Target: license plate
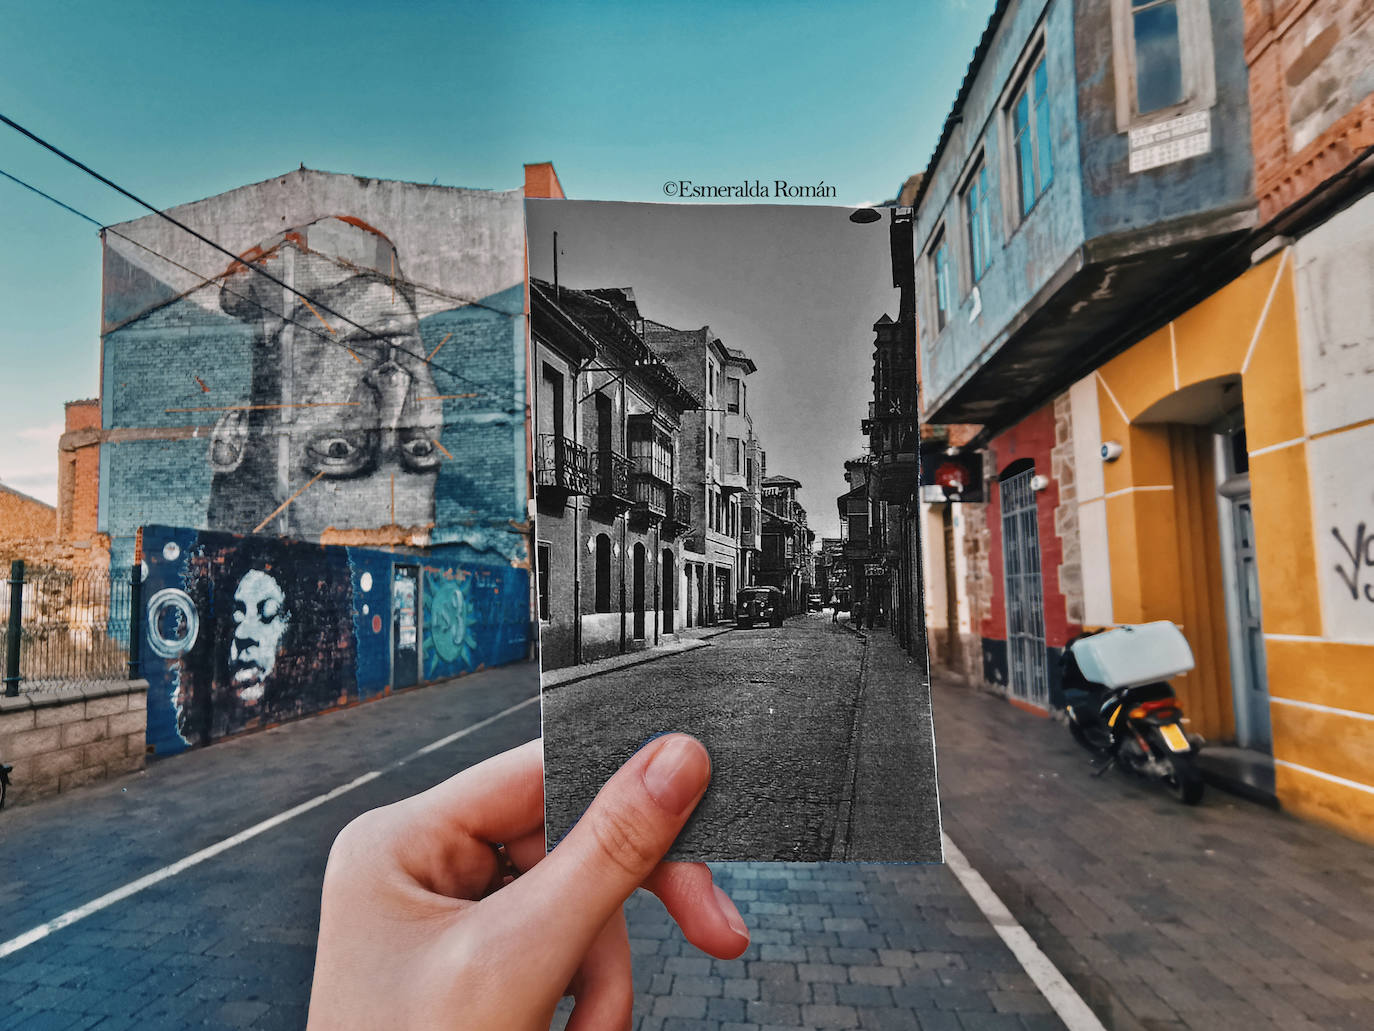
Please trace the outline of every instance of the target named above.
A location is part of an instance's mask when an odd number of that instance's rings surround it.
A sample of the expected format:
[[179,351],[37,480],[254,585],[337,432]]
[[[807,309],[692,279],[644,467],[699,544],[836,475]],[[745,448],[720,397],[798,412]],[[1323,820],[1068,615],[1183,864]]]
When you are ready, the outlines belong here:
[[1191,746],[1181,728],[1176,724],[1166,724],[1159,727],[1161,734],[1169,748],[1175,752],[1185,752],[1190,750]]

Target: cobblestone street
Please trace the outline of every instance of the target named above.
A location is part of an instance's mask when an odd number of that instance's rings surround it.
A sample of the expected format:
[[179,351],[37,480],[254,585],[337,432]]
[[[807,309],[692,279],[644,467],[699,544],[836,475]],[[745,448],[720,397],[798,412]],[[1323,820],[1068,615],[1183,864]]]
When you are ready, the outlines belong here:
[[[534,667],[500,669],[158,762],[141,774],[0,814],[0,943],[133,880],[375,769],[384,774],[212,858],[0,959],[0,1028],[300,1028],[308,999],[322,869],[333,834],[359,811],[408,795],[537,733]],[[1095,778],[1061,726],[1014,709],[998,698],[937,681],[934,700],[946,831],[1107,1028],[1137,1031],[1190,1028],[1359,1029],[1374,1026],[1374,869],[1369,848],[1288,816],[1214,793],[1193,810],[1126,776]],[[652,896],[634,896],[629,907],[640,1031],[761,1031],[766,1028],[1049,1029],[1063,1025],[950,868],[936,865],[749,863],[713,867],[752,928],[752,945],[737,961],[712,961],[686,944]],[[906,682],[910,670],[885,630],[830,639],[830,649],[864,659],[870,692]],[[724,654],[764,640],[732,631],[690,654]],[[689,653],[626,670],[648,686]],[[492,718],[500,717],[428,755],[395,765],[416,749]]]
[[712,788],[679,840],[684,857],[709,859],[818,860],[857,858],[890,861],[939,858],[939,848],[928,712],[912,666],[905,679],[885,670],[876,688],[866,674],[864,639],[819,611],[794,617],[781,626],[739,630],[712,639],[710,646],[551,689],[544,697],[546,788],[556,841],[584,809],[608,776],[646,740],[659,733],[683,729],[704,741],[713,756]]

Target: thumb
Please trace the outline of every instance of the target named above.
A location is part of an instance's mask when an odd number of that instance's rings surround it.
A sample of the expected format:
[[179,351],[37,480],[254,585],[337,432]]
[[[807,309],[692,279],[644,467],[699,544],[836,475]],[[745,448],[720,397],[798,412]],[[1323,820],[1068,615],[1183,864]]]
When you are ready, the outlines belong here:
[[656,739],[639,750],[603,787],[576,825],[548,856],[497,895],[525,911],[560,914],[559,935],[567,949],[561,950],[570,961],[569,976],[607,921],[662,860],[705,791],[710,778],[710,759],[702,743],[686,734],[672,734]]

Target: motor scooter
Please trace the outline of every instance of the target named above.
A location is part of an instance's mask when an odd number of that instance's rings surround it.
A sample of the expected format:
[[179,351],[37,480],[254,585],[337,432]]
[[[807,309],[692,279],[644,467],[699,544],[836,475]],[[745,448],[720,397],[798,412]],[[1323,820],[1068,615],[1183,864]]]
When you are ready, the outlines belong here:
[[1192,670],[1195,661],[1186,639],[1175,623],[1162,621],[1083,634],[1070,641],[1061,659],[1066,713],[1072,737],[1098,760],[1097,777],[1118,764],[1137,775],[1163,781],[1183,804],[1196,804],[1203,796],[1203,779],[1194,759],[1205,741],[1198,735],[1185,732],[1183,711],[1167,678]]

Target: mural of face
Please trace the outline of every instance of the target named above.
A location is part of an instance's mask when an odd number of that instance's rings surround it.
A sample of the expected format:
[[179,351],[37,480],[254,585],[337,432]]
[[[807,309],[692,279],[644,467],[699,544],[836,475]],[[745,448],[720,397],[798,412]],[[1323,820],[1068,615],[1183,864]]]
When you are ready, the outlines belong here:
[[426,526],[434,521],[434,497],[441,457],[438,441],[442,426],[442,411],[413,308],[404,295],[388,284],[371,277],[357,277],[336,290],[330,298],[333,309],[347,314],[372,332],[342,326],[337,339],[296,332],[291,353],[291,377],[297,402],[289,431],[288,462],[300,480],[293,491],[318,475],[320,479],[292,503],[289,526],[292,535],[316,536],[326,529]]
[[228,654],[228,672],[231,683],[242,703],[256,706],[262,699],[266,683],[273,672],[283,637],[290,624],[291,614],[286,604],[285,594],[277,580],[265,571],[252,569],[243,576],[234,592],[233,635]]
[[[257,326],[249,397],[225,412],[211,435],[208,458],[214,474],[207,523],[213,528],[316,539],[331,531],[389,527],[432,528],[444,414],[421,334],[412,288],[402,279],[395,250],[385,236],[353,219],[330,217],[286,233],[262,246],[227,276],[220,302],[226,312]],[[283,291],[247,269],[253,263],[293,282],[311,301],[292,298],[282,310]]]

